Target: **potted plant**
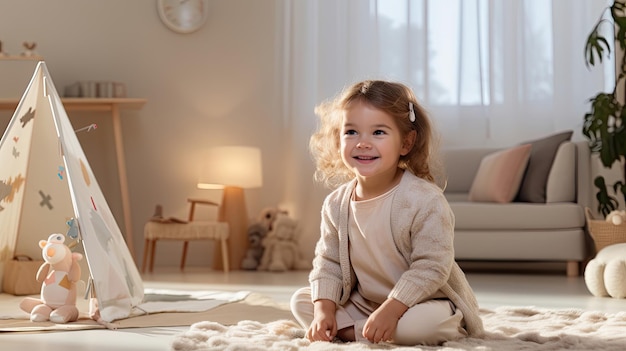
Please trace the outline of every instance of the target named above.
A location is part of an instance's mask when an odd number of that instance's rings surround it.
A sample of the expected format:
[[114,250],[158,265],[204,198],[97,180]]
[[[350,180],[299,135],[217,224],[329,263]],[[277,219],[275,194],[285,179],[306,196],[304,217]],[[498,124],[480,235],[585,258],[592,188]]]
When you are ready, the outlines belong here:
[[[616,57],[616,79],[613,91],[608,93],[601,92],[591,99],[591,111],[585,114],[582,133],[588,139],[591,153],[599,155],[602,165],[606,168],[610,168],[616,163],[621,166],[621,178],[611,185],[606,183],[605,178],[601,175],[594,178],[594,184],[597,188],[598,211],[605,217],[620,206],[616,196],[623,196],[626,203],[626,162],[624,162],[626,155],[626,115],[625,96],[617,96],[626,90],[626,0],[615,0],[611,6],[607,7],[587,38],[585,50],[585,59],[588,67],[596,65],[596,57],[601,64],[604,55]],[[613,37],[605,37],[601,31],[601,25],[613,25]],[[612,54],[609,40],[613,41],[615,50]],[[604,16],[606,11],[610,12],[610,19]]]

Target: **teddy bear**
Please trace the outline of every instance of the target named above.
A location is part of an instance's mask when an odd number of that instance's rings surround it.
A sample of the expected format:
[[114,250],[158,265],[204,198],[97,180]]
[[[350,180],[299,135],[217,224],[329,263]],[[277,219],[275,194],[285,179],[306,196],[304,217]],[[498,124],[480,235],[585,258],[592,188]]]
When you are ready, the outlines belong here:
[[262,243],[263,238],[265,237],[268,231],[264,225],[260,223],[252,223],[249,227],[247,232],[248,236],[248,248],[244,257],[241,264],[241,268],[245,270],[256,270],[263,254],[264,249]]
[[619,225],[623,223],[626,223],[626,211],[622,210],[613,210],[607,215],[605,219],[606,221],[614,224],[615,225]]
[[73,253],[65,243],[65,235],[56,233],[50,235],[47,240],[39,240],[39,246],[42,250],[43,263],[36,274],[37,282],[43,282],[41,290],[40,298],[27,297],[21,301],[19,307],[30,315],[30,320],[34,322],[50,321],[56,323],[66,323],[76,321],[79,316],[79,311],[76,305],[77,288],[76,283],[80,280],[81,270],[78,261],[82,260],[83,255],[79,253]]
[[626,243],[617,243],[605,247],[591,260],[590,260],[585,268],[584,277],[587,288],[594,296],[601,297],[626,298]]
[[277,207],[265,207],[259,214],[256,219],[256,223],[258,223],[264,227],[268,230],[272,230],[272,227],[278,215],[287,215],[289,211],[281,209]]
[[311,267],[309,262],[302,259],[298,249],[297,241],[299,230],[297,221],[282,213],[278,213],[271,229],[263,240],[264,251],[257,270],[264,270],[278,272],[294,269],[307,269]]
[[266,207],[257,216],[255,220],[248,227],[247,235],[249,244],[241,264],[241,268],[247,270],[255,270],[258,268],[264,249],[262,242],[266,235],[271,229],[278,214],[287,214],[287,211],[274,207]]

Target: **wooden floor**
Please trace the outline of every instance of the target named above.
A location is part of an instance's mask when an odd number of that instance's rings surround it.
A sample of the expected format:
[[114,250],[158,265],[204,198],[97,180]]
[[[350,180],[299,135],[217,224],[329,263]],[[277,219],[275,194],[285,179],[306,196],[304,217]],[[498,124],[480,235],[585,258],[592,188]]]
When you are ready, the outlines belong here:
[[[583,277],[566,277],[564,273],[547,274],[517,273],[513,274],[499,273],[466,273],[468,279],[482,308],[492,308],[503,305],[532,306],[550,308],[574,308],[609,312],[626,311],[626,299],[600,298],[595,297],[588,292]],[[161,269],[152,274],[143,274],[145,284],[158,283],[165,287],[174,288],[183,284],[187,286],[215,290],[223,289],[229,291],[245,290],[256,291],[270,296],[278,302],[288,302],[291,295],[299,287],[307,285],[307,271],[291,271],[283,273],[258,272],[254,271],[234,271],[227,274],[217,271],[194,268],[182,273],[175,268]]]
[[[626,311],[626,299],[596,298],[587,291],[583,277],[568,278],[563,274],[538,274],[468,273],[467,277],[474,290],[481,307],[489,309],[501,306],[533,306],[545,308],[596,310],[610,312]],[[107,330],[94,330],[46,333],[8,333],[0,334],[0,344],[3,350],[51,351],[68,349],[102,351],[117,350],[171,350],[170,344],[175,335],[187,330],[187,327],[172,327],[168,328],[148,328],[126,329],[117,331]],[[307,285],[307,271],[293,271],[282,273],[274,273],[250,271],[233,271],[225,273],[204,268],[189,267],[182,273],[176,268],[163,268],[155,267],[155,272],[143,275],[144,285],[149,288],[196,290],[253,291],[272,297],[276,302],[287,304],[292,293],[301,286]]]

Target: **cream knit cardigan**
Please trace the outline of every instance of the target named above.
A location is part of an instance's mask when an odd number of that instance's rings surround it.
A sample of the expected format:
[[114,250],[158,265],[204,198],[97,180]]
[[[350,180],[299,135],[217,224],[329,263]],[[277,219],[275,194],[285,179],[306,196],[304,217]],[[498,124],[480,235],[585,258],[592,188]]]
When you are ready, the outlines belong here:
[[[466,329],[471,336],[479,336],[483,334],[483,324],[478,312],[479,307],[473,292],[463,272],[454,260],[454,216],[440,188],[406,170],[394,195],[391,213],[391,228],[396,246],[408,264],[410,269],[403,273],[388,296],[397,300],[410,307],[418,303],[428,300],[439,291],[449,298],[463,314]],[[312,271],[309,276],[312,300],[329,299],[340,305],[345,304],[356,284],[356,276],[350,264],[348,234],[348,217],[350,198],[356,183],[356,179],[339,187],[326,197],[321,212],[321,236],[316,245]]]

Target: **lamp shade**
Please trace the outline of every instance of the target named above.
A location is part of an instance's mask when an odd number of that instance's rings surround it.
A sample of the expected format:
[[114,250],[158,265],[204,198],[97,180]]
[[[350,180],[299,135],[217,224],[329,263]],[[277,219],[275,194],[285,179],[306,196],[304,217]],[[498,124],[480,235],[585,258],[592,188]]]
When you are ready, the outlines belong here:
[[261,153],[260,149],[254,147],[232,146],[228,147],[216,147],[207,150],[201,164],[199,177],[197,187],[201,189],[221,189],[225,187],[254,188],[262,187],[262,172]]

